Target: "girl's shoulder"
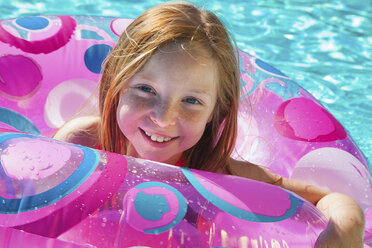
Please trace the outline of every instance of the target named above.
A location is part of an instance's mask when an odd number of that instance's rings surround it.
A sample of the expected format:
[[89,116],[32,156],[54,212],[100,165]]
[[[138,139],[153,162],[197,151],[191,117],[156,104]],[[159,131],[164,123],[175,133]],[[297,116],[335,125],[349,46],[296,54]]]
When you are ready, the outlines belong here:
[[96,148],[99,144],[99,134],[100,116],[81,116],[83,117],[78,117],[71,120],[65,123],[56,133],[52,138],[66,142],[77,144],[89,147]]
[[271,172],[263,166],[258,165],[245,161],[236,160],[232,158],[230,158],[230,162],[228,166],[231,174],[234,175],[251,179],[268,183],[273,184],[275,184],[282,177]]

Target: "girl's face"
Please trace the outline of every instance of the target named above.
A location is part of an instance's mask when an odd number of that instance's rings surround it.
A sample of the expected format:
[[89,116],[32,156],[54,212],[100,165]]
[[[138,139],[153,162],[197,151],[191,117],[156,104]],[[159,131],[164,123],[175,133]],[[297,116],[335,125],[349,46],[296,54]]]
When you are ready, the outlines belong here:
[[122,92],[117,110],[117,119],[119,127],[129,142],[128,155],[132,156],[171,164],[175,164],[181,156],[183,152],[196,144],[202,136],[206,125],[212,118],[212,113],[216,103],[218,78],[217,73],[217,67],[211,58],[207,58],[204,52],[198,49],[190,49],[186,51],[174,45],[169,45],[154,53],[142,69],[129,80],[127,88]]

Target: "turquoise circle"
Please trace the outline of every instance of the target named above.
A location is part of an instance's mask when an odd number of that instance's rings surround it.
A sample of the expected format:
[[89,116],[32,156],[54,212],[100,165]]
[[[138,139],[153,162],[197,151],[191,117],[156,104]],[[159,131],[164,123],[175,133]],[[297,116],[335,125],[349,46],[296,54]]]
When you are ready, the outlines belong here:
[[[160,220],[162,216],[170,210],[170,207],[167,202],[166,198],[162,195],[149,195],[143,192],[139,192],[136,196],[134,201],[134,205],[137,212],[141,217],[147,220],[154,221]],[[151,206],[150,208],[148,207]]]
[[112,47],[108,45],[104,44],[95,44],[87,49],[84,55],[84,61],[87,68],[92,72],[98,75],[101,71],[101,69],[103,62],[107,56],[112,50]]
[[26,17],[20,18],[15,21],[17,25],[21,26],[21,27],[26,29],[35,31],[36,30],[41,30],[45,28],[49,25],[49,20],[46,18],[42,17],[38,17],[34,16],[36,17]]
[[[163,214],[169,211],[170,207],[167,202],[164,196],[160,195],[156,195],[150,196],[143,192],[139,192],[136,196],[134,202],[137,213],[143,218],[150,221],[159,220]],[[143,189],[155,187],[161,187],[166,189],[174,193],[178,200],[179,207],[178,212],[176,216],[172,222],[164,226],[156,228],[144,230],[143,232],[151,234],[157,234],[165,232],[172,228],[180,222],[184,217],[187,211],[187,201],[179,191],[173,187],[164,183],[158,182],[146,182],[140,184],[135,187],[137,189]],[[144,201],[144,197],[146,198]]]

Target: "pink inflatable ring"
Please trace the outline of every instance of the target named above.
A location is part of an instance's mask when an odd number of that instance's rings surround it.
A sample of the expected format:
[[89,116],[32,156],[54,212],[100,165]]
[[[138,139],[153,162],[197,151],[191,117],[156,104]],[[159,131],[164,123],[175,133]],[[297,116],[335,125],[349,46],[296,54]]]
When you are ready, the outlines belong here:
[[[317,237],[326,225],[326,219],[314,206],[290,192],[274,186],[242,178],[171,166],[57,141],[49,138],[89,99],[89,111],[96,106],[95,89],[99,80],[101,64],[114,45],[118,37],[129,23],[131,19],[85,16],[41,16],[0,21],[0,231],[0,242],[6,246],[18,247],[25,243],[42,247],[289,247],[313,247]],[[358,202],[366,214],[365,245],[372,245],[371,178],[365,158],[339,122],[307,92],[281,72],[262,61],[239,50],[241,75],[241,100],[238,119],[238,138],[233,157],[268,166],[277,174],[302,180],[326,189],[348,194]],[[73,58],[67,66],[65,58]]]

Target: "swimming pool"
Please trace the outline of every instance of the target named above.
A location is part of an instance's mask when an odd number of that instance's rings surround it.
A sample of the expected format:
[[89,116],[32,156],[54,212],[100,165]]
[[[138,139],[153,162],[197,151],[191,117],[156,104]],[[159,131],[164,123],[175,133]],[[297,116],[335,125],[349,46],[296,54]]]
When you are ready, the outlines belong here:
[[[369,161],[372,159],[372,78],[372,0],[363,1],[353,0],[346,1],[334,0],[325,2],[318,0],[314,1],[294,0],[284,1],[264,0],[236,0],[231,3],[223,0],[192,1],[199,5],[203,5],[218,14],[233,34],[240,49],[244,50],[264,60],[282,71],[312,93],[347,129]],[[146,9],[160,3],[165,0],[122,0],[100,1],[94,0],[38,1],[6,1],[0,0],[0,19],[12,18],[29,15],[50,14],[91,15],[117,16],[134,18]]]

